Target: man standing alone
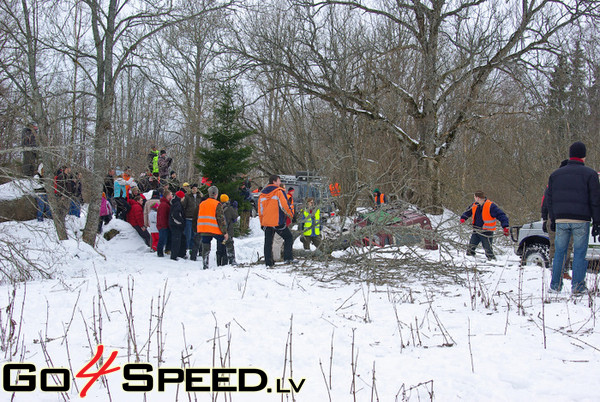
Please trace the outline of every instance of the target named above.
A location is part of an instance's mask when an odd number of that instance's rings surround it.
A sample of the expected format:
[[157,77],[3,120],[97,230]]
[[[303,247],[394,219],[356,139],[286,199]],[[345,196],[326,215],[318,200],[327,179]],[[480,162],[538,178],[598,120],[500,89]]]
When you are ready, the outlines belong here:
[[462,214],[460,220],[461,224],[471,217],[472,221],[473,230],[467,250],[467,256],[475,256],[475,250],[478,244],[481,242],[488,260],[495,260],[496,258],[493,252],[492,243],[493,235],[496,229],[496,220],[499,220],[504,231],[504,235],[508,237],[509,231],[509,220],[505,213],[494,203],[486,198],[485,194],[481,191],[474,192],[474,202],[470,208]]
[[567,165],[554,171],[549,178],[547,192],[547,204],[552,229],[555,230],[555,252],[553,262],[550,290],[554,292],[560,292],[562,288],[562,268],[571,236],[573,237],[572,288],[573,294],[580,294],[587,291],[585,280],[587,267],[586,254],[588,246],[590,221],[593,217],[593,229],[591,233],[595,236],[600,234],[600,185],[596,171],[584,165],[586,154],[586,146],[581,142],[575,142],[569,148],[569,160]]

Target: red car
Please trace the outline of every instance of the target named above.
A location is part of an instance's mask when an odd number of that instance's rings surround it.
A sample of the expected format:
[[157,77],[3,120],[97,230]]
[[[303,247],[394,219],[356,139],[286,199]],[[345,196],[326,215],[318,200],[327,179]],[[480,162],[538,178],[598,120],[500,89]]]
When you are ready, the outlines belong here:
[[[412,210],[401,210],[390,208],[383,208],[359,215],[355,220],[354,229],[364,235],[357,245],[372,246],[377,246],[382,247],[387,245],[406,246],[421,244],[425,249],[432,250],[437,250],[438,246],[433,237],[433,232],[431,237],[427,236],[427,232],[432,231],[431,221],[428,217],[418,211]],[[368,230],[373,226],[373,231]],[[413,230],[409,230],[412,226]]]

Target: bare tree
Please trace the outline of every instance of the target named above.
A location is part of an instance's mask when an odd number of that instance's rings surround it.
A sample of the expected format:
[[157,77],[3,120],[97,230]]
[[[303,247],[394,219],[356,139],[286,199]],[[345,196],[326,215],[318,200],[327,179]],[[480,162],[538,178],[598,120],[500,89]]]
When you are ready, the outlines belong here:
[[[269,67],[288,75],[292,86],[328,102],[341,110],[383,123],[393,132],[414,159],[419,182],[420,205],[441,206],[440,164],[463,127],[486,116],[477,113],[481,93],[491,81],[502,74],[502,69],[512,63],[529,63],[528,57],[536,52],[553,49],[550,42],[555,35],[581,18],[596,13],[599,6],[597,2],[512,1],[508,4],[485,0],[452,2],[440,0],[421,2],[408,1],[376,2],[326,0],[318,2],[291,1],[281,7],[290,7],[289,18],[272,20],[270,26],[239,33],[245,40],[238,50],[252,65]],[[353,51],[343,53],[335,52],[330,45],[333,33],[323,21],[322,11],[345,6],[358,12],[373,26],[365,26],[347,46]],[[342,60],[337,55],[347,58],[350,54],[355,60],[355,74],[350,78],[338,73],[338,67]]]
[[[188,13],[186,9],[171,1],[153,0],[127,0],[123,2],[115,0],[81,0],[86,7],[84,18],[89,20],[93,42],[85,44],[78,49],[64,42],[56,44],[56,49],[74,60],[79,59],[85,74],[94,85],[95,112],[94,131],[91,143],[92,153],[92,173],[89,181],[90,194],[88,215],[82,238],[87,244],[95,245],[103,176],[107,168],[107,153],[106,144],[113,131],[113,116],[116,98],[116,84],[122,73],[130,68],[135,67],[135,52],[146,41],[158,33],[181,22],[190,20],[199,16],[229,7],[233,4],[233,0],[222,2],[206,2],[194,13]],[[68,12],[61,17],[67,20],[72,17]],[[73,4],[80,4],[75,0]]]

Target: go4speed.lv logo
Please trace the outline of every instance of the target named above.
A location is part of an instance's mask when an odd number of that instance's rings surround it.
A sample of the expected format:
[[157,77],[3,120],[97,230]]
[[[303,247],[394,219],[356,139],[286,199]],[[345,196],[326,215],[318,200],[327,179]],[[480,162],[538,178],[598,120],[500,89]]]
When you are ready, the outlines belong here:
[[[82,398],[86,397],[88,390],[100,377],[122,370],[123,381],[122,388],[125,392],[149,392],[155,390],[161,392],[165,391],[166,384],[182,384],[186,392],[260,392],[258,391],[281,393],[300,392],[306,380],[302,379],[297,383],[292,378],[288,378],[286,383],[283,378],[277,378],[273,387],[269,387],[268,375],[263,370],[256,368],[161,368],[156,369],[149,363],[128,363],[122,366],[111,367],[119,352],[113,351],[96,372],[91,368],[98,363],[102,357],[104,350],[103,345],[98,345],[96,354],[90,361],[76,373],[75,378],[88,381],[79,394]],[[38,389],[45,392],[68,392],[71,388],[71,370],[64,368],[42,368],[36,376],[36,365],[27,363],[5,363],[2,370],[2,389],[7,392],[32,392]]]

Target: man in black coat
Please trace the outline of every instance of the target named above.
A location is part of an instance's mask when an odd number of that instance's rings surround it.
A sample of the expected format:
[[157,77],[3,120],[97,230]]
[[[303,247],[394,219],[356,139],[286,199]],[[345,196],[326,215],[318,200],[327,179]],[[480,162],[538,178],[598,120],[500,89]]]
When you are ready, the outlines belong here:
[[186,240],[184,235],[185,221],[185,216],[181,200],[184,198],[185,194],[183,191],[177,191],[176,196],[171,201],[171,206],[169,220],[169,227],[171,235],[171,259],[176,260],[180,257],[186,257]]
[[574,252],[573,259],[572,292],[577,295],[587,291],[585,280],[587,267],[586,254],[588,246],[590,221],[593,218],[593,229],[591,233],[595,236],[600,234],[600,183],[596,171],[584,165],[586,154],[586,146],[581,142],[574,142],[569,149],[569,160],[567,165],[554,171],[549,178],[546,198],[551,227],[556,232],[555,239],[555,251],[552,270],[552,279],[550,285],[550,291],[559,293],[562,289],[562,269],[569,242],[572,235]]

